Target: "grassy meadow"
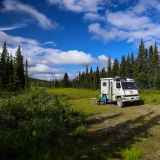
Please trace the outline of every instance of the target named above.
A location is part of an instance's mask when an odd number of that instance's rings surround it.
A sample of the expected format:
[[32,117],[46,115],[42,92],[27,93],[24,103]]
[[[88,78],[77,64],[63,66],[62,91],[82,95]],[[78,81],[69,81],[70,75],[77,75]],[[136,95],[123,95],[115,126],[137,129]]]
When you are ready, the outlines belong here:
[[[86,124],[78,129],[80,134],[79,141],[75,145],[71,144],[70,145],[72,149],[72,154],[71,159],[79,159],[79,157],[86,159],[98,160],[117,159],[131,160],[146,159],[159,159],[160,157],[159,153],[160,147],[159,140],[160,142],[160,134],[159,136],[160,129],[159,125],[160,121],[160,91],[156,90],[141,90],[140,94],[145,104],[136,106],[132,105],[122,108],[118,108],[113,104],[102,105],[102,106],[97,105],[90,100],[90,98],[99,98],[100,92],[99,90],[95,90],[64,88],[59,88],[57,89],[49,89],[47,90],[50,94],[59,95],[63,94],[70,103],[73,110],[78,111],[84,115],[86,119]],[[89,132],[86,131],[85,126]],[[70,151],[67,152],[70,153]]]
[[136,105],[132,104],[123,108],[117,108],[115,104],[98,105],[90,98],[99,98],[100,94],[99,90],[76,89],[70,88],[32,88],[28,91],[24,91],[18,94],[13,94],[5,92],[0,94],[0,148],[1,160],[10,159],[15,160],[24,159],[38,160],[36,159],[53,160],[116,160],[137,160],[160,159],[160,125],[160,91],[156,90],[141,90],[140,94],[145,104],[143,105]]

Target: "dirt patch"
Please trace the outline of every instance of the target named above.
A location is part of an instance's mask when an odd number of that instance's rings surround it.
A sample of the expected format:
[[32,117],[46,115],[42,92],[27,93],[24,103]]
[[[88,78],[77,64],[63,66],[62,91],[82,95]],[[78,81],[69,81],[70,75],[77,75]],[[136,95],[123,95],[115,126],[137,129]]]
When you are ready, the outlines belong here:
[[160,106],[152,105],[142,105],[140,106],[132,106],[119,109],[120,108],[114,108],[114,106],[111,106],[108,108],[109,112],[104,114],[100,114],[93,116],[89,117],[88,123],[87,123],[90,135],[87,137],[90,142],[93,146],[95,145],[102,149],[100,150],[105,150],[107,155],[109,155],[113,158],[114,155],[117,159],[119,155],[115,156],[122,148],[129,147],[133,145],[136,145],[139,149],[143,151],[144,153],[143,159],[158,159],[156,160],[160,159],[160,144],[158,143],[160,140],[160,135],[159,137],[160,129]]

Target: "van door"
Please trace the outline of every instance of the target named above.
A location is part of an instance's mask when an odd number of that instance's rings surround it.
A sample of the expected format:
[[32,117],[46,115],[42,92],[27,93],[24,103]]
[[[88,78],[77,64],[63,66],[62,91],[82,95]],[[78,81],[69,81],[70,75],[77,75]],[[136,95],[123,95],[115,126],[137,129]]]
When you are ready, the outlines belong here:
[[120,81],[117,81],[116,84],[116,94],[115,92],[116,96],[122,95],[121,94],[121,85]]
[[108,97],[109,101],[112,101],[113,97],[112,98],[113,94],[113,84],[111,80],[109,80],[108,85]]

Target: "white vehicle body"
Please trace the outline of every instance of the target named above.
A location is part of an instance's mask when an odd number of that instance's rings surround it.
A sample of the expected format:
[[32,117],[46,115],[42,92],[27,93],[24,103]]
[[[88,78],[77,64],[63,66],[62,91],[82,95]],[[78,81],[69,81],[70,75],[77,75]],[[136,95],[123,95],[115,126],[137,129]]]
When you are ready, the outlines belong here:
[[135,83],[134,79],[124,78],[116,77],[114,78],[101,78],[101,98],[102,96],[102,95],[106,95],[108,101],[111,102],[117,102],[118,106],[119,101],[121,102],[120,107],[122,107],[124,102],[130,102],[139,101],[140,99],[140,97],[136,86]]

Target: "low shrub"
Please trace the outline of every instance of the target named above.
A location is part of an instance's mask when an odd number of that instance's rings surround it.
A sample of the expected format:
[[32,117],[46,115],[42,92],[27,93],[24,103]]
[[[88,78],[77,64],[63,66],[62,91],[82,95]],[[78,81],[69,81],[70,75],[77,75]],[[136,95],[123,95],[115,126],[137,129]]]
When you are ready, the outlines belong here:
[[75,134],[78,136],[83,136],[87,134],[88,132],[88,130],[85,126],[81,125],[82,126],[77,127],[75,131]]
[[50,148],[54,149],[64,142],[63,140],[67,133],[71,132],[76,125],[76,123],[80,123],[80,121],[77,122],[72,110],[71,111],[70,106],[62,96],[57,96],[51,95],[47,93],[42,90],[36,89],[32,89],[31,91],[21,94],[17,96],[13,96],[9,99],[1,99],[0,102],[0,151],[1,159],[42,159],[49,154]]

